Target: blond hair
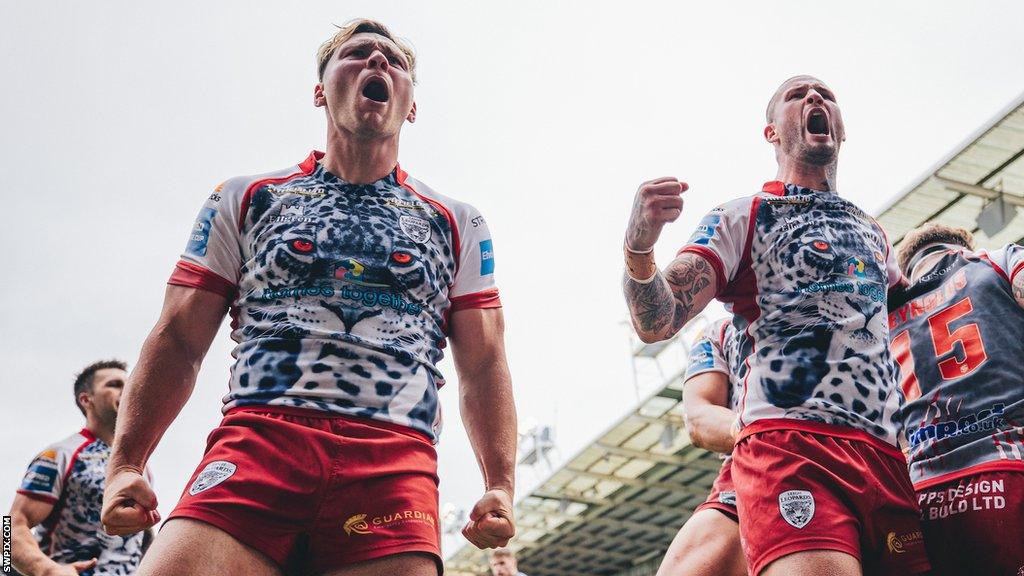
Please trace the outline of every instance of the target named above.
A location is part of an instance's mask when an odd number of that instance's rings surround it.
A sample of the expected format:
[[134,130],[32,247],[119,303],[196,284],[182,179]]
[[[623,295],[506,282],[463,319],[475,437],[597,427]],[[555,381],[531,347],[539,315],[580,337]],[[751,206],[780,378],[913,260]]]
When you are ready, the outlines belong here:
[[395,43],[404,55],[408,63],[409,72],[414,84],[416,80],[415,69],[416,57],[411,45],[406,41],[395,36],[391,32],[383,23],[368,19],[353,19],[338,27],[339,29],[333,36],[322,44],[317,51],[318,79],[322,80],[327,63],[337,48],[356,34],[363,33],[371,33],[380,35]]
[[897,255],[897,262],[900,269],[904,274],[909,275],[910,271],[906,268],[917,252],[929,245],[936,244],[948,244],[962,246],[970,250],[974,250],[974,242],[973,235],[964,228],[954,227],[936,223],[929,223],[907,233],[900,244]]

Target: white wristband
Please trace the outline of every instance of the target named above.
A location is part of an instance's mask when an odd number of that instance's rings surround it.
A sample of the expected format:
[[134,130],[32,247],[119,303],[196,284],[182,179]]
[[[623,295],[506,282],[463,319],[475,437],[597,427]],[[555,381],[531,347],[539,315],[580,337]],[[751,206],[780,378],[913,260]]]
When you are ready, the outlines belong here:
[[651,283],[658,274],[657,267],[649,278],[645,279],[639,279],[632,276],[627,267],[626,272],[627,277],[632,281],[643,285]]
[[653,247],[646,250],[640,251],[630,248],[628,244],[624,243],[624,249],[629,253],[637,255],[645,255],[653,253]]

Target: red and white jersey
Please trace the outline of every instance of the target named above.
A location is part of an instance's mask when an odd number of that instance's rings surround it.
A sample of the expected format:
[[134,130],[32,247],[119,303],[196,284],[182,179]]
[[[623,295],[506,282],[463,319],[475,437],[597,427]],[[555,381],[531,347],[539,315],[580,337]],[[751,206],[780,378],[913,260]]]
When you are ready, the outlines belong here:
[[710,263],[717,277],[718,297],[734,315],[743,375],[738,408],[744,435],[771,429],[801,429],[801,422],[824,423],[866,433],[896,445],[895,415],[900,405],[895,363],[889,353],[886,308],[887,290],[902,279],[885,235],[874,219],[835,193],[769,181],[761,193],[724,203],[707,214],[681,252],[700,254]]
[[738,338],[730,319],[723,318],[710,323],[690,348],[687,367],[683,379],[684,383],[698,375],[709,372],[716,372],[726,375],[729,383],[728,398],[728,408],[736,412],[738,400],[742,391],[742,380],[739,376],[741,367],[738,349]]
[[323,153],[315,152],[298,165],[269,174],[234,178],[219,186],[205,202],[170,283],[212,291],[230,298],[235,358],[224,408],[255,405],[294,406],[406,425],[436,439],[441,424],[436,390],[445,382],[437,368],[445,342],[449,314],[460,309],[500,307],[494,279],[494,252],[486,221],[472,206],[438,194],[397,167],[386,177],[369,184],[351,184],[326,171],[318,161]]

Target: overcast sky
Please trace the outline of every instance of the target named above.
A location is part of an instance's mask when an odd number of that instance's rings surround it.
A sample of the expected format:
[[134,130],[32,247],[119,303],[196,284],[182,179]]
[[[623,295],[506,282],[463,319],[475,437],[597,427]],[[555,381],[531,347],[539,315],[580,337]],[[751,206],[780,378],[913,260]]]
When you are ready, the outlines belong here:
[[[404,128],[400,157],[403,168],[439,191],[476,205],[487,218],[495,240],[496,274],[505,306],[508,348],[520,419],[556,424],[560,454],[567,459],[634,404],[626,315],[619,286],[621,237],[635,189],[644,180],[671,174],[691,183],[683,216],[663,234],[656,253],[665,265],[707,209],[724,200],[756,191],[776,174],[772,150],[762,139],[764,105],[780,81],[799,73],[815,74],[835,89],[849,132],[839,169],[839,192],[875,212],[1024,90],[1021,2],[574,2],[252,2],[66,2],[2,0],[0,169],[3,199],[0,304],[2,316],[0,423],[0,506],[7,510],[25,466],[38,450],[82,427],[71,389],[74,372],[97,358],[120,357],[134,364],[143,340],[157,317],[165,284],[203,201],[216,184],[231,176],[275,170],[296,163],[324,143],[324,113],[312,105],[316,48],[341,22],[360,16],[380,19],[415,45],[419,56],[416,123]],[[223,328],[205,360],[194,395],[151,458],[162,515],[167,516],[202,454],[206,436],[219,420],[233,344]],[[447,424],[439,447],[442,501],[470,507],[483,488],[459,418],[455,372],[447,358],[442,365],[451,382],[441,393]],[[529,472],[521,477],[521,493],[539,478]],[[447,553],[462,540],[446,539]]]

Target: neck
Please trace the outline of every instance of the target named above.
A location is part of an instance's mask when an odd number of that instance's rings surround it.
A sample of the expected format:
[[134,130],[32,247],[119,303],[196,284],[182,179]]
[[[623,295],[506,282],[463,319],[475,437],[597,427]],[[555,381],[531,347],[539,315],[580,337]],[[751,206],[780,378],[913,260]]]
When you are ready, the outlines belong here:
[[368,184],[381,179],[388,175],[397,165],[399,138],[398,132],[391,136],[380,138],[365,138],[336,129],[329,129],[325,155],[320,161],[325,169],[349,183],[358,184]]
[[112,446],[114,434],[114,424],[109,425],[99,421],[93,414],[88,414],[85,428],[91,432],[94,436],[102,441],[109,446]]
[[836,191],[836,184],[837,162],[834,160],[826,165],[812,164],[793,159],[783,159],[779,160],[779,166],[776,179],[782,182],[816,190],[823,190]]

